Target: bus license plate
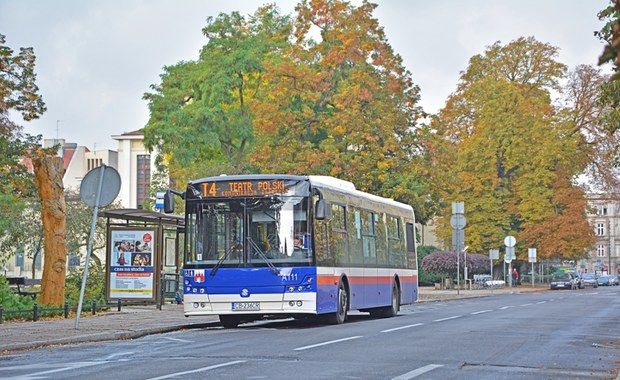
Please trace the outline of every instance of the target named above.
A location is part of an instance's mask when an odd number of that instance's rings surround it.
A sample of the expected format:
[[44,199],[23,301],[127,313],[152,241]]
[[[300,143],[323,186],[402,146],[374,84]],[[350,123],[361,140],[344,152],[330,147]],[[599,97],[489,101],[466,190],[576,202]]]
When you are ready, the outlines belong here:
[[232,310],[235,311],[255,311],[260,310],[260,303],[258,302],[234,302],[236,303],[232,303]]

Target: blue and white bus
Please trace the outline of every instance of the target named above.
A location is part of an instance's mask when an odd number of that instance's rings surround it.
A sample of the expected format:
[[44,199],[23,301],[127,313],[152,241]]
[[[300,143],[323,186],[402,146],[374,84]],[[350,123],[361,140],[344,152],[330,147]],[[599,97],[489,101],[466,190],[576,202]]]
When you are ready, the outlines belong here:
[[349,310],[367,311],[376,316],[387,317],[397,315],[401,305],[416,302],[418,293],[414,211],[411,206],[356,190],[352,183],[330,177],[283,175],[238,175],[210,177],[190,182],[182,196],[185,200],[185,235],[183,280],[185,316],[218,315],[223,327],[232,328],[242,323],[268,316],[280,315],[289,317],[320,316],[330,323],[339,324],[344,322]]

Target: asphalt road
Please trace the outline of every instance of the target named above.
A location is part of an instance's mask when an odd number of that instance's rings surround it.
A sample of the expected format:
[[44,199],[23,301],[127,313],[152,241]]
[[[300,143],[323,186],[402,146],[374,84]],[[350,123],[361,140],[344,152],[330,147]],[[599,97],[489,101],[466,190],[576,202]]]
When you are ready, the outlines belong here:
[[397,318],[373,319],[365,314],[352,314],[345,325],[327,326],[305,321],[285,320],[257,322],[229,330],[218,327],[181,331],[133,340],[48,348],[0,357],[0,379],[116,379],[121,378],[144,379],[335,379],[616,379],[620,358],[620,287],[602,288],[596,289],[498,295],[491,297],[418,304],[403,309]]

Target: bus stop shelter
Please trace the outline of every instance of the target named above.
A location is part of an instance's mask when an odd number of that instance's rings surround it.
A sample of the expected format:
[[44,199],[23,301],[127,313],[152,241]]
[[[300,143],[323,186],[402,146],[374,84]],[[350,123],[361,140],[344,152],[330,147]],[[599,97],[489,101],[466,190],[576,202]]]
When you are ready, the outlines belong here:
[[167,299],[175,299],[181,276],[181,264],[180,249],[183,245],[184,229],[184,218],[181,216],[140,209],[116,209],[103,211],[100,216],[106,218],[106,294],[108,300],[154,302],[159,306]]

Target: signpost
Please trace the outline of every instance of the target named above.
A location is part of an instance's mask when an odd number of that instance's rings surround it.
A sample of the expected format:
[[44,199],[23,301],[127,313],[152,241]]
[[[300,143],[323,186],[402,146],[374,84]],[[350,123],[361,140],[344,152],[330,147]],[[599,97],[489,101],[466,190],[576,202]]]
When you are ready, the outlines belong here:
[[491,271],[491,279],[493,282],[493,260],[498,260],[499,258],[499,249],[493,249],[489,250],[490,265]]
[[534,271],[534,263],[536,263],[536,248],[529,248],[528,251],[528,260],[532,265],[532,287],[534,287],[534,276],[535,278]]
[[[457,294],[459,294],[460,288],[460,253],[464,244],[464,233],[463,229],[466,224],[466,220],[464,214],[464,202],[452,202],[452,215],[450,221],[451,225],[453,229],[453,246],[456,252],[457,258]],[[467,280],[467,273],[465,270],[465,279]],[[465,266],[466,268],[466,261]]]
[[91,226],[91,231],[87,249],[87,253],[80,295],[76,317],[75,329],[79,329],[79,320],[82,308],[83,300],[87,278],[95,231],[98,212],[99,207],[104,207],[112,203],[119,193],[121,182],[119,173],[113,168],[106,165],[103,165],[88,172],[81,182],[80,193],[81,198],[85,204],[94,209]]
[[506,246],[505,255],[504,261],[509,264],[508,276],[509,280],[509,285],[511,288],[513,284],[512,277],[512,262],[516,257],[514,247],[516,244],[516,240],[514,236],[506,236],[504,240],[505,246]]

